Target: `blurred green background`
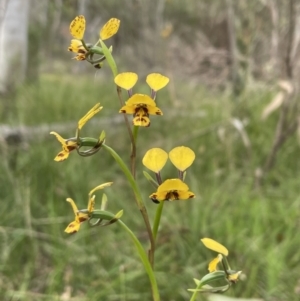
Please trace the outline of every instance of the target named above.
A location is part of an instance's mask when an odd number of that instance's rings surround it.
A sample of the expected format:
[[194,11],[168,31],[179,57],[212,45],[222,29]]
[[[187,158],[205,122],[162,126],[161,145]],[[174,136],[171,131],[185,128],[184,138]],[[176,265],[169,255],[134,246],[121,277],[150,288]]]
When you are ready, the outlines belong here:
[[[54,300],[70,301],[101,300],[109,301],[151,300],[149,281],[127,234],[115,224],[104,228],[90,228],[84,224],[77,235],[67,235],[62,231],[74,217],[70,204],[64,200],[71,196],[81,208],[85,208],[90,190],[101,183],[113,181],[113,186],[105,190],[109,200],[109,210],[116,212],[124,208],[124,219],[148,249],[147,237],[142,218],[135,204],[132,192],[118,166],[104,149],[92,157],[83,158],[72,152],[69,159],[61,163],[52,161],[61,147],[49,131],[57,131],[64,137],[74,136],[77,121],[98,101],[105,107],[83,130],[86,135],[97,137],[103,129],[107,135],[106,143],[117,151],[126,163],[130,162],[130,145],[123,119],[118,113],[120,107],[112,76],[106,63],[99,71],[87,63],[71,60],[74,54],[66,52],[70,41],[69,24],[77,14],[84,14],[87,20],[86,41],[96,42],[100,28],[111,16],[121,19],[120,31],[106,43],[111,46],[120,72],[133,71],[140,75],[134,92],[148,92],[144,77],[151,72],[159,72],[170,77],[170,84],[158,93],[157,103],[164,113],[162,117],[152,117],[151,127],[139,130],[137,178],[152,221],[157,206],[147,198],[154,191],[143,175],[142,157],[150,147],[160,147],[168,151],[176,146],[187,145],[196,152],[196,160],[187,173],[186,181],[197,198],[184,202],[166,202],[162,218],[155,261],[155,269],[163,301],[190,300],[189,288],[194,288],[193,278],[199,279],[207,273],[207,264],[215,255],[201,245],[200,238],[211,237],[229,248],[229,261],[232,268],[244,271],[241,280],[225,294],[229,297],[281,301],[300,300],[300,239],[298,234],[300,226],[299,95],[299,24],[300,14],[298,1],[255,0],[251,1],[157,0],[153,1],[81,0],[6,0],[1,3],[0,66],[0,203],[0,299],[17,301]],[[165,179],[177,173],[169,162],[162,174]],[[100,207],[101,193],[96,192],[96,206]],[[207,300],[208,296],[199,296],[197,300]]]

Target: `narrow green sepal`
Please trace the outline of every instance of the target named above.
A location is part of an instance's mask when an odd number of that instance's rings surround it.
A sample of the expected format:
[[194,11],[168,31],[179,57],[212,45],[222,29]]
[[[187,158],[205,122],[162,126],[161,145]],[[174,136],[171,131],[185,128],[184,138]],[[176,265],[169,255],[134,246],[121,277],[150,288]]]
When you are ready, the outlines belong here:
[[106,137],[105,131],[103,130],[100,135],[99,140],[100,142],[104,142]]
[[155,186],[156,189],[159,185],[158,184],[152,177],[148,172],[144,171],[143,172],[143,173],[146,179]]
[[193,279],[195,283],[197,286],[200,285],[201,281],[198,279],[195,278]]
[[115,219],[120,219],[122,217],[123,213],[123,209],[121,210],[117,213],[115,215]]
[[83,137],[85,138],[80,138],[80,146],[82,146],[95,147],[98,143],[99,145],[99,140],[94,138],[88,137]]
[[110,67],[113,74],[114,78],[116,77],[118,73],[117,66],[111,52],[110,51],[102,40],[100,40],[100,42],[103,52],[104,56],[105,56],[108,63]]
[[115,215],[113,213],[103,210],[94,210],[91,214],[91,219],[93,218],[98,219],[107,220],[109,221],[115,218]]
[[101,55],[104,55],[103,49],[101,47],[97,46],[94,46],[89,49],[90,51],[90,52]]
[[209,283],[219,280],[223,280],[227,281],[226,273],[223,271],[215,271],[213,272],[208,274],[203,277],[200,281],[202,286],[203,286]]
[[107,198],[106,194],[104,192],[102,196],[101,206],[101,210],[105,211],[108,199]]

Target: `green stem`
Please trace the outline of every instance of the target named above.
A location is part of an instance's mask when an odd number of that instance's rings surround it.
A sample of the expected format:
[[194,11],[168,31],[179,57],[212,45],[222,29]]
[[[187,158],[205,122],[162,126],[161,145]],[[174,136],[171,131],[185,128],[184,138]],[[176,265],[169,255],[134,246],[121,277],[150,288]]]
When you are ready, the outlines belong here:
[[136,143],[138,134],[139,128],[138,126],[134,126],[133,129],[133,135],[135,143]]
[[149,259],[152,266],[153,264],[154,253],[155,247],[155,242],[154,240],[152,231],[147,210],[144,204],[140,191],[134,178],[130,171],[124,162],[116,152],[111,148],[104,143],[101,145],[109,152],[119,165],[125,175],[131,186],[133,190],[137,204],[142,215],[145,223],[149,238],[151,247],[151,251],[152,251],[149,257]]
[[135,126],[133,128],[132,135],[132,139],[131,158],[131,172],[133,176],[134,180],[136,177],[136,144],[138,133],[138,131],[139,127]]
[[134,243],[138,253],[147,273],[151,284],[153,300],[155,301],[159,301],[160,299],[158,288],[155,276],[152,268],[150,264],[147,256],[140,242],[132,231],[127,226],[127,225],[120,220],[118,220],[118,222],[127,232],[129,234],[132,239]]
[[153,232],[154,241],[156,241],[157,234],[160,222],[162,212],[164,204],[164,201],[163,201],[159,203],[157,208],[155,217],[154,222],[153,229],[152,233]]
[[[198,291],[194,291],[192,297],[191,295],[190,301],[195,301],[196,299],[197,293],[198,295]],[[200,282],[197,286],[196,288],[197,290],[201,288],[202,287],[202,283]]]
[[89,49],[85,43],[86,42],[82,39],[81,41],[83,46],[85,49],[86,50],[89,52]]
[[137,184],[130,171],[124,162],[121,158],[114,150],[104,143],[102,145],[103,149],[104,148],[108,151],[117,162],[125,175],[130,184],[132,188],[136,198],[137,204],[140,209],[145,206],[140,192],[138,188]]

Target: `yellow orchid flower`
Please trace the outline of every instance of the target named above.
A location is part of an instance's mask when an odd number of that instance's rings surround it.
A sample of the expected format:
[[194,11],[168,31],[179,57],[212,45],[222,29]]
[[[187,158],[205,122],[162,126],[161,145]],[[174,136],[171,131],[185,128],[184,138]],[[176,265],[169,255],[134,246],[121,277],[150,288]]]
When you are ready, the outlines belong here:
[[71,140],[65,139],[62,137],[57,133],[53,131],[49,133],[53,135],[54,135],[61,144],[62,146],[62,151],[58,153],[56,157],[54,159],[55,161],[60,162],[66,160],[68,157],[70,152],[74,150],[79,146],[77,142]]
[[[82,40],[84,36],[86,25],[86,21],[84,16],[82,15],[78,15],[80,16],[75,17],[73,21],[70,24],[70,32],[71,34],[75,39]],[[120,20],[115,18],[111,18],[102,28],[100,31],[100,39],[105,40],[111,37],[117,33],[120,25]]]
[[210,262],[208,267],[209,273],[212,273],[218,270],[218,265],[221,261],[225,273],[227,278],[230,282],[235,283],[238,281],[239,275],[243,272],[239,271],[235,271],[230,269],[227,259],[229,252],[227,248],[218,242],[212,239],[208,238],[207,238],[200,239],[205,246],[205,247],[218,253],[219,253],[217,257],[215,258]]
[[[98,47],[98,42],[94,46],[91,44],[86,44],[84,41],[84,36],[86,25],[86,21],[84,15],[80,15],[75,17],[70,24],[70,32],[73,38],[69,47],[68,46],[68,50],[78,54],[73,58],[79,61],[87,60],[96,68],[101,68],[101,62],[106,59],[102,51],[101,47]],[[112,18],[103,26],[100,32],[100,36],[102,40],[105,40],[117,33],[121,21],[115,18]],[[95,60],[92,59],[92,56],[88,56],[92,53],[92,54],[96,53],[103,56]],[[112,52],[112,47],[109,47],[109,51]]]
[[80,228],[80,224],[85,221],[89,219],[89,213],[84,213],[79,211],[76,204],[75,203],[71,198],[67,198],[67,201],[70,202],[74,212],[75,218],[75,220],[70,223],[65,230],[66,233],[74,233],[78,232]]
[[96,191],[102,189],[106,187],[111,186],[112,182],[107,182],[96,187],[90,191],[89,195],[89,199],[87,209],[79,211],[74,201],[70,198],[67,198],[67,201],[71,203],[75,217],[74,221],[73,221],[69,224],[65,230],[66,233],[75,233],[79,231],[81,223],[88,220],[90,218],[91,214],[94,210],[95,204],[95,195],[91,195]]
[[172,200],[170,201],[179,200],[185,200],[196,197],[194,193],[190,191],[189,190],[189,186],[179,179],[169,179],[165,181],[158,187],[157,192],[154,193],[149,196],[154,202],[160,202],[166,200]]
[[[68,157],[70,152],[80,147],[80,141],[77,137],[66,139],[62,137],[57,133],[53,131],[49,133],[53,135],[54,135],[61,144],[62,146],[62,151],[58,153],[54,160],[59,162],[62,161],[66,160]],[[99,105],[101,103],[97,103],[91,110],[80,119],[78,123],[77,132],[76,137],[78,133],[86,123],[89,120],[96,114],[101,111],[103,107]]]
[[169,152],[169,157],[173,165],[179,170],[183,172],[189,167],[190,167],[195,159],[195,153],[189,148],[184,146],[180,146],[173,149]]
[[134,118],[132,123],[136,126],[141,126],[148,127],[150,124],[149,114],[154,115],[163,115],[162,111],[157,107],[155,101],[147,95],[141,94],[135,94],[127,100],[125,107],[124,105],[120,110],[119,113],[133,114]]
[[159,173],[162,169],[166,163],[168,159],[168,154],[163,150],[159,148],[153,148],[149,150],[148,150],[144,156],[142,161],[144,166],[145,166],[152,171],[156,173]]

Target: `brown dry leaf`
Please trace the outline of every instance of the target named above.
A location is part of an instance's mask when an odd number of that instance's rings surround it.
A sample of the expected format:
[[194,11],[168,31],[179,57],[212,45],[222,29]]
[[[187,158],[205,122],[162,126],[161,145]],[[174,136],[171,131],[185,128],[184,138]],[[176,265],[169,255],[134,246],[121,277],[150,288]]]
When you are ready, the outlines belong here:
[[278,83],[279,87],[283,89],[286,93],[290,95],[291,94],[293,93],[294,89],[294,88],[291,82],[286,80],[280,80]]
[[71,286],[67,285],[68,286],[65,286],[64,292],[61,294],[60,299],[62,301],[70,301],[71,299],[71,294],[72,290]]
[[283,92],[279,92],[273,99],[264,109],[262,113],[261,119],[264,120],[266,120],[268,116],[276,110],[281,106],[285,99],[285,93]]

